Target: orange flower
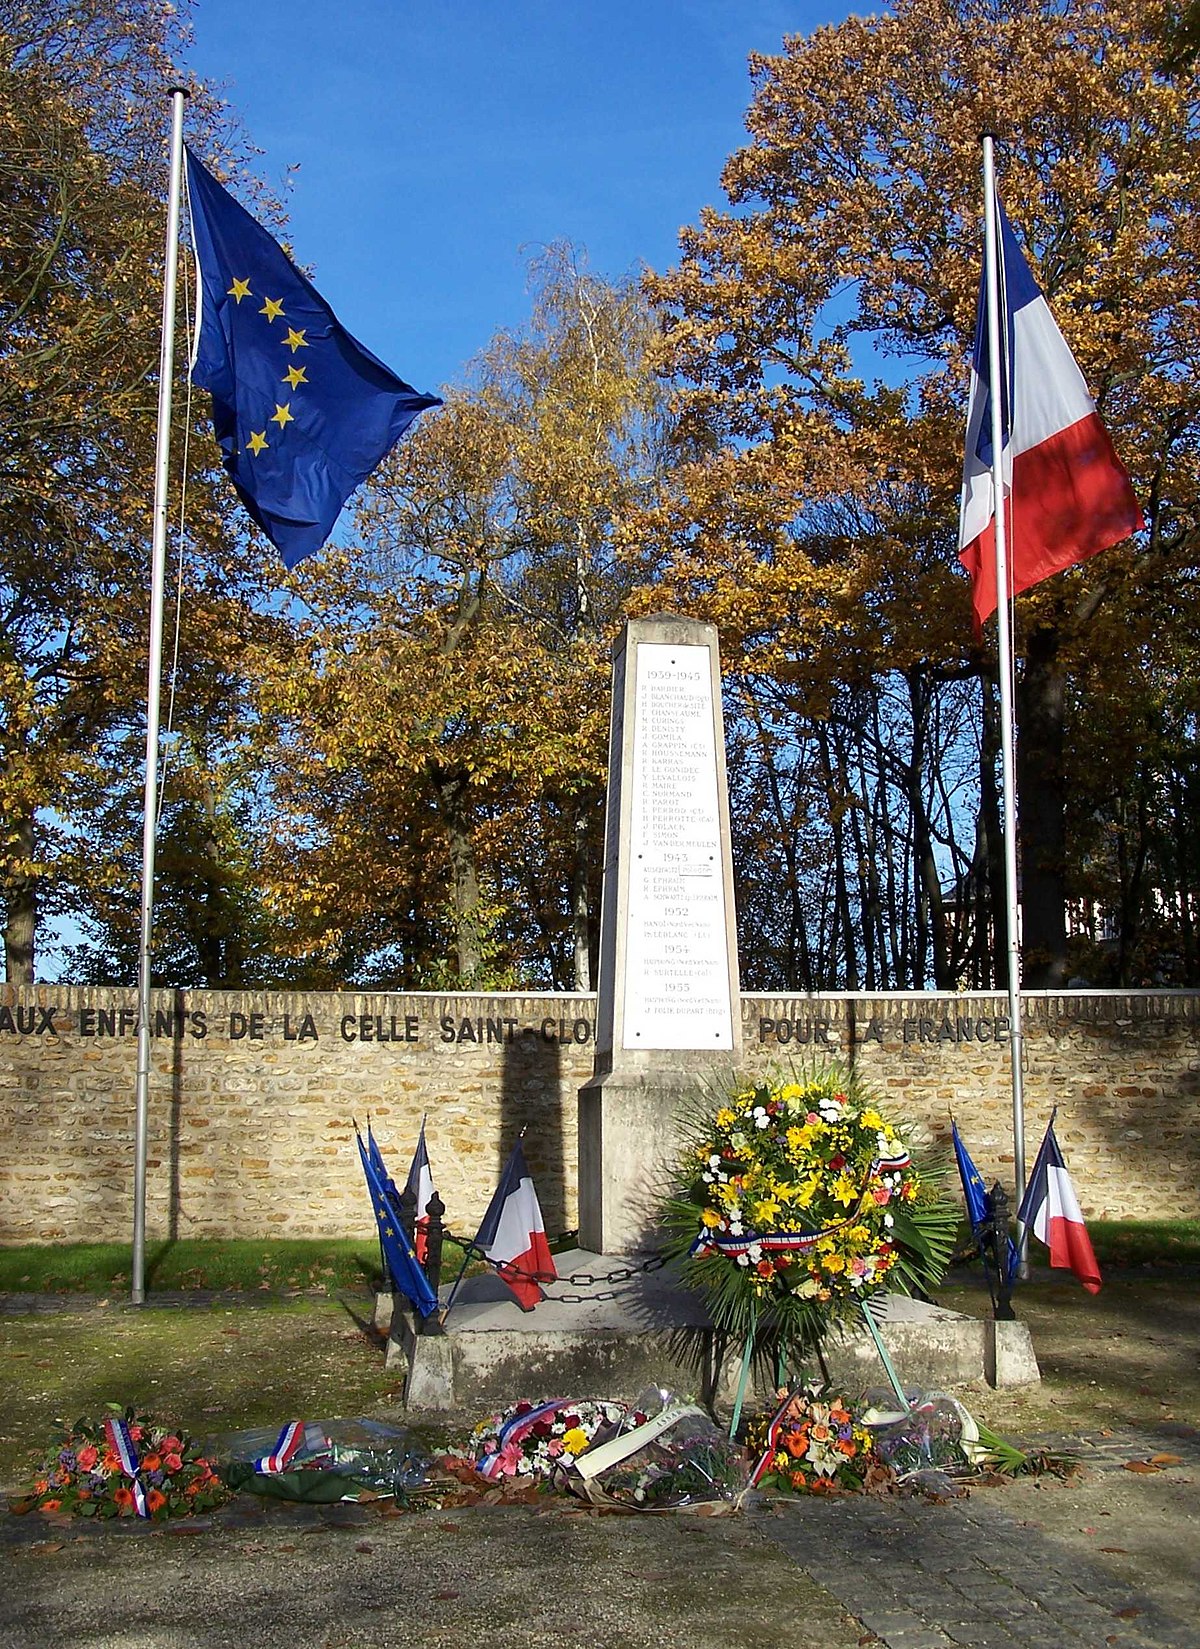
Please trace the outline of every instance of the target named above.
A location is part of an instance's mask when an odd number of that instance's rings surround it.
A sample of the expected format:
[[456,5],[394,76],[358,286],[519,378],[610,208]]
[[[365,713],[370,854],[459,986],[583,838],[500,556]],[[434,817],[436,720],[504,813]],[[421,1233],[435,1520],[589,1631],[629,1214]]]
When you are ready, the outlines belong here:
[[61,1501],[57,1499],[49,1499],[42,1502],[41,1510],[48,1512],[53,1512],[59,1510],[61,1506]]
[[815,1440],[824,1442],[828,1440],[830,1436],[830,1431],[827,1425],[821,1424],[815,1424],[812,1428],[812,1436]]
[[852,1439],[842,1439],[837,1442],[836,1446],[838,1450],[848,1457],[854,1456],[857,1451],[857,1446]]
[[89,1444],[78,1451],[77,1458],[79,1467],[84,1470],[90,1470],[96,1463],[99,1458],[99,1452],[94,1445]]
[[162,1465],[162,1459],[157,1453],[153,1453],[146,1456],[141,1463],[142,1469],[149,1472],[161,1469]]
[[107,1474],[122,1471],[121,1461],[117,1453],[110,1448],[106,1448],[101,1460],[101,1467]]
[[831,1406],[829,1411],[830,1419],[841,1425],[850,1421],[851,1417],[850,1413],[840,1406]]
[[808,1448],[808,1439],[806,1435],[797,1433],[790,1433],[785,1440],[785,1447],[789,1455],[795,1458],[802,1458]]
[[152,1488],[147,1492],[146,1503],[148,1512],[152,1515],[167,1504],[167,1498],[158,1488]]
[[134,1509],[134,1499],[132,1491],[122,1485],[114,1491],[113,1497],[114,1503],[117,1507],[119,1515],[125,1515]]

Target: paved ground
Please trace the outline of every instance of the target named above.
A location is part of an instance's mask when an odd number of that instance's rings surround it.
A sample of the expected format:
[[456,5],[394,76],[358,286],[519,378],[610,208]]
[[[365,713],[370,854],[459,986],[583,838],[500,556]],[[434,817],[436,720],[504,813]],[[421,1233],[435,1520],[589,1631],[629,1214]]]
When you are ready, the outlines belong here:
[[[1161,1439],[1130,1433],[1071,1441],[1089,1464],[1078,1483],[1027,1482],[998,1489],[977,1488],[967,1499],[941,1505],[913,1499],[791,1500],[777,1510],[769,1525],[773,1538],[890,1649],[1039,1649],[1115,1645],[1122,1649],[1193,1649],[1200,1644],[1200,1445],[1184,1440],[1174,1446],[1179,1465],[1131,1475],[1127,1466],[1162,1456]],[[1131,1483],[1140,1484],[1146,1504],[1139,1515],[1126,1504],[1114,1511],[1114,1498],[1126,1502]],[[1094,1537],[1106,1528],[1111,1545],[1090,1549],[1077,1536]],[[1152,1526],[1165,1519],[1174,1537],[1168,1548]],[[1111,1517],[1108,1526],[1086,1520]]]
[[[597,1516],[559,1501],[388,1517],[379,1506],[294,1507],[242,1499],[213,1519],[153,1529],[132,1522],[100,1526],[29,1516],[0,1522],[11,1583],[0,1595],[0,1642],[28,1649],[215,1649],[252,1642],[269,1649],[465,1645],[500,1636],[513,1649],[559,1644],[569,1649],[847,1649],[870,1642],[894,1649],[1108,1649],[1199,1649],[1200,1441],[1180,1439],[1173,1464],[1131,1475],[1127,1464],[1162,1456],[1161,1438],[1126,1433],[1074,1441],[1089,1463],[1082,1479],[974,1489],[968,1498],[947,1502],[900,1498],[787,1499],[732,1518]],[[1144,1506],[1130,1508],[1128,1491],[1142,1494]],[[1109,1516],[1109,1526],[1078,1521]]]

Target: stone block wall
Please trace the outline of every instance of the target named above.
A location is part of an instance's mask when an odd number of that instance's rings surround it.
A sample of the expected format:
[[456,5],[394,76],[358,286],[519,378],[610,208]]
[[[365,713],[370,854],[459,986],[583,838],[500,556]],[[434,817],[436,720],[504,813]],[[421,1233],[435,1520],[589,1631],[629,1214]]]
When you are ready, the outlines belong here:
[[[592,1072],[595,999],[581,995],[393,995],[195,991],[156,994],[148,1163],[148,1236],[372,1236],[373,1225],[354,1142],[354,1123],[371,1123],[394,1177],[404,1178],[423,1114],[434,1172],[452,1230],[473,1232],[519,1128],[551,1233],[576,1223],[576,1091]],[[1194,1123],[1200,1080],[1200,996],[1177,992],[1032,995],[1025,997],[1027,1158],[1031,1164],[1052,1106],[1059,1106],[1057,1131],[1085,1212],[1116,1217],[1200,1215],[1200,1145]],[[100,987],[0,987],[0,1243],[126,1239],[131,1230],[136,1032],[134,992]],[[878,1087],[893,1113],[946,1136],[952,1111],[983,1174],[1012,1184],[1012,1121],[1004,996],[876,995],[743,999],[743,1065],[750,1070],[832,1056],[853,1064]]]

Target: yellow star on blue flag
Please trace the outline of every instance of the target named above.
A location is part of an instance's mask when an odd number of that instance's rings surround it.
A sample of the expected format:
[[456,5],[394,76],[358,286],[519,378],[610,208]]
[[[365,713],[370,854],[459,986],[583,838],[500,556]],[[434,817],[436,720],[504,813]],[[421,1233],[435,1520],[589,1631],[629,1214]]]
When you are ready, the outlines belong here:
[[272,237],[188,152],[187,171],[193,237],[200,279],[199,321],[192,366],[192,381],[212,394],[214,426],[226,469],[250,515],[277,548],[289,568],[324,545],[350,493],[370,475],[421,411],[442,404],[437,396],[416,392],[352,337]]

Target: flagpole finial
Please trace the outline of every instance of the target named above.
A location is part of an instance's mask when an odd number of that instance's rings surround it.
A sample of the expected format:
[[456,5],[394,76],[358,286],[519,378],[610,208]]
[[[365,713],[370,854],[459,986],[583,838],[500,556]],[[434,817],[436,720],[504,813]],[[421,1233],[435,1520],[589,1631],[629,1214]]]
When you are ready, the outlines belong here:
[[167,89],[167,95],[172,98],[178,95],[188,99],[191,95],[191,87],[177,82],[169,85]]

